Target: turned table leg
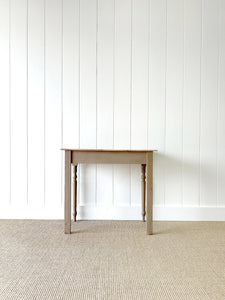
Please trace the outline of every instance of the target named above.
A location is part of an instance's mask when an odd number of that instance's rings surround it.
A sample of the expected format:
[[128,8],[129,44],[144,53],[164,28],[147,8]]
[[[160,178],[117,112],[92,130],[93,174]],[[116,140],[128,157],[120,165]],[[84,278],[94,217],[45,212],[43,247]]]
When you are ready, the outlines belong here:
[[144,164],[142,164],[141,167],[141,192],[142,208],[142,218],[144,223],[145,221],[145,217],[146,213],[145,204],[145,177],[146,177],[145,174],[146,165]]
[[74,207],[73,208],[73,212],[74,222],[76,222],[77,210],[77,165],[74,165],[74,169],[72,170],[74,170],[73,183],[74,188],[73,199],[73,203]]
[[152,223],[153,215],[153,154],[154,153],[150,152],[146,154],[147,170],[146,179],[146,183],[147,189],[146,187],[147,199],[147,234],[149,235],[153,234],[153,221]]
[[65,151],[65,174],[64,193],[64,202],[65,200],[64,207],[64,231],[66,234],[70,234],[71,232],[71,151]]

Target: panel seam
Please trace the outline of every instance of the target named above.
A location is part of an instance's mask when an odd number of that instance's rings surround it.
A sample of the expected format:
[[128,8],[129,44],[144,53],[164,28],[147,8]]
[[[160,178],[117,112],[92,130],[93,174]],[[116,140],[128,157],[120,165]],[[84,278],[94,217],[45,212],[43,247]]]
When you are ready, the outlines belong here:
[[[64,79],[64,56],[63,58],[64,53],[63,40],[64,40],[63,33],[64,28],[63,24],[64,20],[64,11],[63,0],[61,0],[61,148],[63,148],[63,134],[64,130],[63,117],[64,112],[63,107],[63,95],[64,91],[63,87]],[[61,150],[61,206],[63,203],[63,153]]]
[[78,10],[78,119],[79,117],[78,122],[78,146],[80,150],[80,76],[81,78],[80,73],[80,0],[79,0],[78,5],[79,5]]
[[[131,45],[130,54],[130,92],[130,149],[132,149],[132,109],[133,91],[133,64],[132,66],[133,58],[133,0],[131,0],[131,36],[130,47]],[[131,191],[132,173],[132,169],[130,164],[129,166],[129,204],[130,208],[131,206]]]
[[148,2],[148,54],[147,59],[148,59],[147,63],[148,67],[148,75],[147,97],[147,135],[146,139],[147,149],[149,148],[149,126],[150,128],[149,120],[149,116],[150,98],[150,31],[151,33],[150,26],[150,0]]
[[[167,0],[166,0],[165,5],[166,14],[165,12],[166,21],[165,24],[166,25],[165,32],[165,75],[164,79],[165,83],[165,109],[164,113],[165,117],[164,132],[164,153],[166,156],[166,128],[167,116],[166,118],[167,110],[167,40],[168,26],[167,21],[168,23],[168,18],[167,13],[168,15],[167,6]],[[164,180],[164,208],[166,205],[166,174],[165,163],[165,159],[164,162],[164,166],[163,170]]]
[[43,60],[44,66],[44,76],[43,80],[44,96],[44,133],[44,150],[43,148],[44,156],[44,174],[43,178],[44,182],[43,181],[44,187],[44,206],[46,203],[46,0],[44,0],[44,50],[43,48],[44,54],[43,52],[44,58],[44,62]]
[[[113,150],[115,146],[115,34],[116,18],[115,14],[116,10],[115,8],[116,4],[116,0],[114,0],[114,19],[113,36],[113,142]],[[114,171],[114,165],[112,165],[112,206],[114,206],[114,188],[115,184]]]
[[182,150],[181,148],[182,153],[181,172],[181,205],[183,208],[184,204],[184,164],[184,104],[185,86],[184,82],[185,76],[185,0],[183,0],[183,58],[182,83],[182,113],[181,111],[182,117]]
[[9,205],[11,205],[11,182],[12,166],[11,159],[12,155],[11,144],[11,135],[12,131],[11,118],[11,0],[9,0],[9,38]]
[[29,160],[29,145],[28,141],[29,135],[29,130],[28,125],[29,127],[28,118],[28,113],[29,107],[28,98],[29,88],[28,83],[29,79],[28,74],[29,53],[28,48],[28,42],[29,44],[28,38],[29,40],[28,33],[28,29],[29,15],[28,17],[29,9],[29,0],[27,0],[27,5],[26,10],[27,8],[26,14],[27,12],[26,21],[26,35],[27,33],[26,40],[26,56],[27,54],[26,61],[26,101],[26,150],[27,154],[26,161],[26,175],[27,179],[26,194],[27,199],[26,200],[28,206],[29,202],[28,204],[29,200],[29,178],[28,174],[29,170],[28,166]]
[[199,110],[199,207],[201,207],[201,120],[202,122],[201,118],[202,100],[202,57],[203,39],[203,0],[201,2],[201,36],[200,53],[200,93]]
[[[96,149],[98,149],[98,33],[99,27],[98,29],[99,23],[99,10],[98,12],[99,6],[98,0],[96,0]],[[97,183],[98,175],[98,167],[96,163],[95,168],[95,206],[97,206],[97,200],[98,192],[97,187],[98,187]]]
[[216,153],[216,165],[217,187],[216,206],[217,208],[218,206],[218,197],[219,191],[218,193],[219,187],[219,167],[218,163],[219,159],[219,146],[218,148],[219,140],[219,119],[220,97],[220,69],[221,55],[221,51],[220,47],[221,43],[220,44],[221,28],[221,23],[220,25],[221,19],[221,10],[220,3],[221,3],[219,0],[218,11],[218,52],[218,59],[217,64],[218,62],[217,79],[217,139],[216,148],[217,146]]

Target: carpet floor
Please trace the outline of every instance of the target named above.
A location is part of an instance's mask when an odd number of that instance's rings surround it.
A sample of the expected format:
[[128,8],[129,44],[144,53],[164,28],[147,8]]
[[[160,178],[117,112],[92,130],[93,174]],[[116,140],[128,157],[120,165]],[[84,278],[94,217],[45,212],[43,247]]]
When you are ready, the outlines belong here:
[[116,299],[202,299],[214,299],[225,300],[225,222],[154,222],[154,236],[146,236],[146,223],[135,221],[79,221],[72,224],[72,235],[63,235],[63,221],[11,220],[0,220],[0,300],[15,299],[39,300],[46,299],[97,299],[101,300]]

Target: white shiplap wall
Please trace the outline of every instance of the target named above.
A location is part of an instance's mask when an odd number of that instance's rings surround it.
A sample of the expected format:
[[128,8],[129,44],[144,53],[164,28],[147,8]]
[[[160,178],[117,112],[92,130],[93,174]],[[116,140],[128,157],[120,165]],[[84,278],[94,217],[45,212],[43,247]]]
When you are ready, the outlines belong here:
[[[63,218],[63,154],[58,150],[62,147],[120,149],[158,149],[154,164],[154,218],[173,220],[225,220],[225,0],[0,0],[0,128],[1,136],[0,159],[0,218]],[[79,218],[140,219],[140,166],[82,165],[79,169]]]

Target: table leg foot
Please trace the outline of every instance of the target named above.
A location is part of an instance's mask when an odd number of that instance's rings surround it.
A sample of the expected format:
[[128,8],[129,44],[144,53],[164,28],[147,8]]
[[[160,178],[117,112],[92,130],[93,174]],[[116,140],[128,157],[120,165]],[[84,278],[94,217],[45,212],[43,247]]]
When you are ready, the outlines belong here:
[[148,224],[147,227],[147,235],[153,235],[153,233],[152,224]]
[[65,224],[65,228],[64,233],[67,234],[71,234],[71,232],[70,225],[66,226]]

